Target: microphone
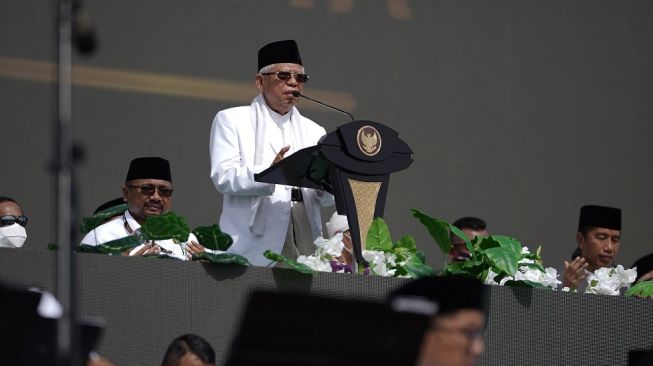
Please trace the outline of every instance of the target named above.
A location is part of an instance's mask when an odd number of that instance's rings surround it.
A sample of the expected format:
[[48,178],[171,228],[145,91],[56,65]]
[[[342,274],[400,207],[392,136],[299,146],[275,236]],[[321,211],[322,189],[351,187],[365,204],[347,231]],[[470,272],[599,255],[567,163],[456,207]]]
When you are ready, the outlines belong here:
[[350,113],[340,109],[327,104],[312,98],[306,96],[302,94],[298,91],[293,91],[292,94],[295,97],[301,97],[312,101],[319,104],[347,115],[351,118],[352,121],[354,121],[354,116]]

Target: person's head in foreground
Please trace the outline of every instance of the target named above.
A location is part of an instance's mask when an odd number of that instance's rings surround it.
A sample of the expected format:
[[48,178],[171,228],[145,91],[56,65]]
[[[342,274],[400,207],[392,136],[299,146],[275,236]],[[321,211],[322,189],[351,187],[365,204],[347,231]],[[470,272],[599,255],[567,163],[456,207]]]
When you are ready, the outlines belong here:
[[484,292],[482,283],[476,279],[470,277],[456,276],[447,277],[428,277],[414,280],[391,294],[390,305],[397,312],[417,313],[430,316],[430,325],[424,334],[419,353],[417,366],[464,366],[473,365],[484,350],[483,332],[485,325],[485,317],[483,307]]
[[162,362],[162,366],[215,366],[215,352],[209,343],[201,337],[194,334],[185,334],[173,340],[169,346]]

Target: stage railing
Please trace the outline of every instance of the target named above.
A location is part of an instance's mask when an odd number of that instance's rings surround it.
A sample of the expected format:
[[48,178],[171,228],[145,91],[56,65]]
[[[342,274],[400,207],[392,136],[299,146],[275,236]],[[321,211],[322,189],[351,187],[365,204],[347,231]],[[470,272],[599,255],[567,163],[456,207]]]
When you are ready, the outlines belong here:
[[[81,318],[95,316],[106,319],[106,328],[98,351],[118,365],[159,365],[169,341],[182,334],[192,332],[205,337],[215,349],[222,365],[243,310],[247,294],[254,289],[289,291],[318,295],[384,301],[388,293],[408,280],[401,279],[326,273],[307,276],[290,270],[210,264],[151,258],[132,258],[94,254],[77,254]],[[627,365],[629,349],[653,349],[653,300],[567,293],[554,291],[488,286],[486,290],[488,324],[485,334],[486,350],[478,365]],[[56,293],[56,257],[53,251],[0,249],[0,283],[7,285],[36,287]]]

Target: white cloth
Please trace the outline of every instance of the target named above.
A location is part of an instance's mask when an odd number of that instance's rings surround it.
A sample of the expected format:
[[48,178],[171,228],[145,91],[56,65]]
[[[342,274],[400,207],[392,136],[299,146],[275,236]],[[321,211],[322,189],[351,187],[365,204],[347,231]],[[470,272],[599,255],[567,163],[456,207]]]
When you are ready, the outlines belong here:
[[[99,226],[90,232],[82,239],[81,244],[95,246],[103,244],[107,242],[125,237],[132,234],[125,228],[125,222],[122,217],[107,222]],[[198,241],[194,234],[190,233],[187,241],[183,243],[176,243],[173,239],[163,240],[157,240],[154,242],[163,249],[160,254],[162,256],[167,256],[182,260],[188,260],[186,253],[186,244],[191,241]],[[141,226],[128,211],[124,211],[124,218],[133,232],[139,230]],[[143,247],[146,244],[141,244],[133,249],[130,253],[131,255]],[[221,252],[211,250],[206,248],[206,252],[214,253]]]
[[[325,133],[325,129],[300,114],[295,107],[285,116],[280,116],[266,105],[263,97],[259,93],[250,106],[236,107],[221,111],[215,116],[210,135],[211,178],[217,190],[223,194],[223,208],[219,223],[221,230],[231,235],[234,242],[228,251],[245,256],[252,264],[261,266],[269,265],[270,261],[263,256],[263,252],[269,249],[277,253],[281,252],[289,224],[291,207],[291,187],[258,182],[254,181],[254,175],[268,168],[283,145],[292,145],[288,154],[310,146],[314,146]],[[306,211],[312,234],[314,239],[322,235],[320,207],[333,205],[335,198],[330,194],[302,187],[302,192]],[[286,134],[286,140],[291,137],[292,143],[285,141],[283,127],[285,123],[289,124]]]

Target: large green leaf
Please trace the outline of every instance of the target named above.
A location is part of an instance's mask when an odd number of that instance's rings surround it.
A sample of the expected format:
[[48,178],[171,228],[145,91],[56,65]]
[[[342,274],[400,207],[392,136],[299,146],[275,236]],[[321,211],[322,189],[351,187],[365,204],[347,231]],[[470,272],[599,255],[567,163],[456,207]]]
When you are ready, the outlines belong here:
[[80,227],[81,234],[86,234],[92,230],[99,226],[111,218],[120,215],[127,210],[127,204],[122,204],[105,209],[99,212],[90,217],[86,217],[82,219],[82,223]]
[[296,260],[290,259],[280,254],[275,253],[267,249],[263,254],[267,258],[276,262],[285,263],[293,269],[299,272],[307,274],[313,274],[315,271],[306,265],[298,262]]
[[185,219],[173,212],[169,212],[158,216],[151,216],[146,219],[145,223],[141,226],[141,230],[149,240],[160,240],[173,239],[179,242],[186,242],[190,233],[190,229]]
[[209,249],[226,251],[233,243],[233,240],[231,236],[221,231],[218,224],[214,224],[210,226],[201,226],[192,230],[193,234],[197,237],[200,244]]
[[377,216],[372,222],[367,234],[365,245],[366,250],[374,250],[387,252],[392,250],[393,245],[389,229],[387,225],[383,219]]
[[501,247],[494,248],[486,249],[485,254],[490,261],[493,266],[499,270],[509,275],[513,276],[516,272],[518,268],[518,264],[519,256],[512,249]]
[[457,227],[451,224],[449,224],[448,223],[450,232],[457,236],[465,242],[466,247],[472,256],[474,256],[475,251],[472,243],[464,232]]
[[515,239],[507,236],[497,235],[493,235],[492,238],[498,242],[501,247],[508,249],[519,255],[521,255],[522,247],[521,243]]
[[448,254],[452,246],[451,241],[449,235],[449,229],[450,225],[443,221],[431,217],[424,213],[420,211],[415,209],[411,209],[413,216],[417,218],[427,229],[429,233],[437,243],[440,249],[444,254]]
[[434,272],[432,268],[425,264],[416,256],[412,256],[408,262],[406,263],[405,267],[407,274],[414,278],[419,278],[426,277],[434,275]]
[[645,298],[653,298],[653,280],[648,280],[650,281],[645,281],[637,283],[626,291],[625,295],[630,297],[635,296]]
[[93,246],[82,244],[77,247],[77,250],[81,252],[93,253],[116,254],[120,254],[143,243],[144,239],[141,235],[130,235],[125,237],[107,242],[101,245]]
[[544,288],[547,287],[543,285],[543,284],[526,280],[521,280],[517,281],[513,280],[510,280],[505,282],[505,286],[516,287],[537,288]]
[[193,259],[205,260],[211,263],[218,264],[238,264],[244,266],[250,266],[250,262],[244,257],[240,255],[233,253],[221,253],[217,254],[205,252],[201,252],[201,253],[194,255]]

